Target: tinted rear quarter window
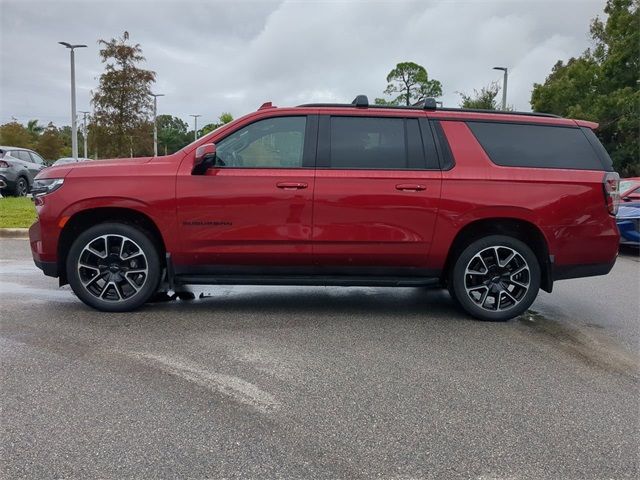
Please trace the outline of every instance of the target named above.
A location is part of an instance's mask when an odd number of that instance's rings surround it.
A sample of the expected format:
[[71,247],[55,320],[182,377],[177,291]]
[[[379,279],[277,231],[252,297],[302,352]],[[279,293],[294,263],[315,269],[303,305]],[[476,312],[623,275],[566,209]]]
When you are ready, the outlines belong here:
[[524,124],[514,124],[491,122],[468,122],[467,124],[487,154],[494,163],[501,166],[569,169],[604,170],[603,165],[596,151],[582,129],[578,128]]

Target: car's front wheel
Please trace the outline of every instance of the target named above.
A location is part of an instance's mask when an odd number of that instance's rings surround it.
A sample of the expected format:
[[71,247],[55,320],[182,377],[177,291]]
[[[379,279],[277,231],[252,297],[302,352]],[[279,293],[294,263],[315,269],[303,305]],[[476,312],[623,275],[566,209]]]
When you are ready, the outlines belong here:
[[492,321],[505,321],[524,313],[534,301],[539,291],[541,274],[539,262],[535,254],[524,242],[512,237],[501,235],[492,235],[480,239],[467,246],[457,257],[449,278],[449,286],[457,301],[464,310],[478,319]]
[[22,197],[27,195],[29,191],[29,186],[26,178],[22,177],[20,177],[16,180],[16,184],[13,192],[15,196]]
[[92,227],[81,233],[73,243],[67,258],[66,267],[68,281],[76,295],[86,304],[99,310],[114,312],[130,311],[144,304],[157,290],[161,274],[161,268],[157,249],[149,234],[131,225],[116,223],[104,223]]

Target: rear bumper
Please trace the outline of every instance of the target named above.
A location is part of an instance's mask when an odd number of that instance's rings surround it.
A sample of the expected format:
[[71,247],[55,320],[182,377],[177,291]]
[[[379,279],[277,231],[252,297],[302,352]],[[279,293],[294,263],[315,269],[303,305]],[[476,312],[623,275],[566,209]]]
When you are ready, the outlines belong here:
[[45,262],[37,260],[34,257],[34,262],[37,267],[41,269],[46,276],[54,277],[58,277],[58,267],[57,262]]
[[2,182],[6,185],[2,188],[10,187],[8,188],[14,188],[17,178],[16,174],[10,169],[5,168],[0,170],[0,182]]
[[554,281],[568,279],[586,277],[605,275],[609,273],[615,264],[615,259],[611,262],[607,263],[572,265],[554,266],[552,276]]

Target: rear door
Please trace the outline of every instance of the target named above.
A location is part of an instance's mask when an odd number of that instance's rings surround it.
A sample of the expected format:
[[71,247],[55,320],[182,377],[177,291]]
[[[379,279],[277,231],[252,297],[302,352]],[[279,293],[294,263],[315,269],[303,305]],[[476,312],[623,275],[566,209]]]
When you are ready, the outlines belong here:
[[441,176],[433,138],[428,122],[424,121],[424,129],[417,118],[356,116],[336,116],[320,116],[313,227],[314,256],[321,270],[358,274],[370,273],[384,275],[430,275],[427,261],[437,214],[441,188]]
[[[217,142],[216,165],[203,175],[192,175],[190,171],[181,168],[177,181],[177,199],[179,228],[182,250],[175,255],[177,273],[233,274],[280,273],[289,267],[313,266],[311,243],[312,201],[314,186],[314,160],[318,117],[301,115],[275,117],[258,120],[237,130]],[[185,162],[192,163],[193,158],[186,158]]]

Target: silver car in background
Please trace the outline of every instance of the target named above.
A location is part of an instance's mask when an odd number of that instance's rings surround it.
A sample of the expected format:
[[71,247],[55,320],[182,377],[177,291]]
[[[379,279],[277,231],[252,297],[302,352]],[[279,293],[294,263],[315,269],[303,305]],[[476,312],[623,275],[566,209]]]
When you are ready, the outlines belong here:
[[41,156],[31,150],[23,148],[6,146],[0,146],[0,185],[3,183],[6,185],[0,187],[3,195],[26,196],[29,192],[33,183],[34,178],[40,171],[46,167],[45,163]]

